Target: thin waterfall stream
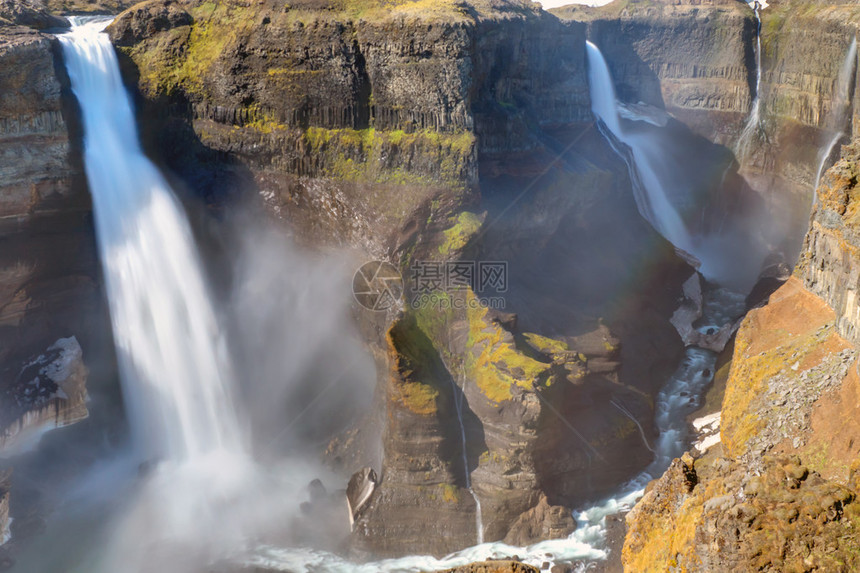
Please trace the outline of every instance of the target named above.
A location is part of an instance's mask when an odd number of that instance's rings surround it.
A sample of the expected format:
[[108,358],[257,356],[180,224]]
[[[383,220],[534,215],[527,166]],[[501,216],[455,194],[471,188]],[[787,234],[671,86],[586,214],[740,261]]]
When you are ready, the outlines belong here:
[[750,153],[754,136],[761,131],[761,91],[762,69],[761,61],[762,47],[761,43],[762,25],[761,16],[760,12],[762,7],[758,0],[751,3],[754,12],[756,21],[755,72],[756,76],[755,85],[755,90],[748,118],[736,145],[736,151],[738,158],[742,160],[747,157]]
[[850,109],[856,75],[857,61],[857,39],[855,35],[850,44],[837,78],[836,92],[832,106],[831,114],[828,118],[828,127],[830,131],[834,132],[833,136],[821,151],[813,189],[813,204],[818,201],[816,191],[820,183],[821,178],[829,163],[837,144],[846,136],[845,131],[848,126],[848,113]]
[[450,381],[452,386],[455,409],[461,437],[462,459],[465,483],[466,488],[475,502],[476,508],[476,544],[479,545],[484,542],[483,527],[483,519],[480,501],[472,486],[471,477],[468,464],[467,439],[466,431],[463,418],[462,410],[465,399],[465,376],[461,376],[461,387],[458,388],[453,378]]

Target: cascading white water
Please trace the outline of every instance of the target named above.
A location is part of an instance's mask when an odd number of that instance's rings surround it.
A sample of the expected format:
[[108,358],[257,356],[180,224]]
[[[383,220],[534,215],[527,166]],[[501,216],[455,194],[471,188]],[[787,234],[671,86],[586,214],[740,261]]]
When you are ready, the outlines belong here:
[[107,21],[80,22],[72,18],[73,31],[59,36],[74,93],[80,105],[83,119],[85,168],[93,199],[96,229],[125,396],[133,431],[147,459],[187,460],[219,451],[237,455],[243,451],[243,440],[232,397],[233,371],[212,304],[190,227],[180,204],[155,166],[144,156],[139,143],[131,101],[122,81],[116,56],[107,35],[102,33]]
[[749,116],[736,145],[736,154],[741,160],[749,154],[754,136],[761,130],[761,82],[762,76],[761,55],[762,51],[761,44],[761,36],[762,26],[760,14],[761,4],[757,1],[750,3],[754,11],[756,22],[756,41],[755,58],[756,74],[755,93],[753,98]]
[[623,129],[619,116],[614,87],[608,66],[599,49],[592,42],[586,42],[589,67],[588,75],[593,113],[602,120],[604,125],[614,137],[629,147],[634,165],[630,167],[639,183],[634,185],[635,198],[639,212],[650,224],[677,248],[694,255],[696,250],[687,227],[667,196],[666,190],[670,184],[665,177],[672,172],[670,166],[666,166],[660,149],[644,134],[629,132]]
[[857,40],[855,36],[852,40],[838,75],[836,92],[833,103],[832,112],[828,119],[828,127],[835,133],[823,149],[820,156],[813,191],[813,204],[817,203],[817,195],[816,191],[820,183],[820,179],[824,172],[836,146],[845,135],[844,130],[846,126],[848,111],[850,107],[851,89],[853,85],[857,60]]

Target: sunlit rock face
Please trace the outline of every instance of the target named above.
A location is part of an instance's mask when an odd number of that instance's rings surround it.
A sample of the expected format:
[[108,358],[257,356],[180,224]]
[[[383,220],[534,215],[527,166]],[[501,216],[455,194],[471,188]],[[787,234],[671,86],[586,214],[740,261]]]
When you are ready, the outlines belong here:
[[856,568],[857,538],[843,534],[859,525],[857,464],[860,430],[855,413],[859,387],[856,315],[853,296],[857,280],[854,223],[857,201],[855,191],[860,154],[856,142],[843,148],[843,158],[824,175],[801,256],[793,277],[771,295],[766,305],[750,311],[738,331],[720,417],[720,443],[696,460],[687,456],[674,462],[629,515],[624,552],[625,566],[633,570],[679,566],[695,572],[728,566],[737,571],[800,568],[816,571]]
[[58,62],[58,49],[51,37],[23,27],[0,25],[0,71],[4,79],[4,88],[0,95],[0,276],[0,368],[12,372],[4,377],[3,384],[12,384],[24,359],[42,352],[59,338],[77,335],[86,347],[95,325],[104,326],[99,320],[98,270],[92,226],[88,220],[90,205],[77,148],[75,114],[66,90],[68,80]]
[[98,269],[91,225],[88,221],[89,200],[76,147],[74,114],[66,92],[67,78],[58,63],[57,49],[51,37],[23,27],[0,25],[0,69],[4,78],[4,88],[0,94],[0,242],[0,362],[0,367],[5,373],[3,386],[13,383],[24,360],[42,352],[60,337],[76,334],[87,340],[97,319],[99,303],[97,283]]
[[860,168],[860,147],[856,141],[843,149],[842,159],[826,173],[817,192],[818,201],[814,209],[810,229],[806,237],[803,254],[796,271],[797,275],[808,289],[826,302],[836,312],[839,332],[842,336],[855,343],[860,339],[860,310],[857,299],[857,290],[860,285],[860,245],[857,232],[857,181]]
[[4,88],[0,96],[0,219],[7,224],[37,214],[68,207],[86,208],[88,200],[80,179],[80,165],[75,165],[71,157],[71,136],[64,116],[61,79],[55,69],[56,60],[51,38],[26,28],[9,26],[0,28],[0,70],[4,78]]

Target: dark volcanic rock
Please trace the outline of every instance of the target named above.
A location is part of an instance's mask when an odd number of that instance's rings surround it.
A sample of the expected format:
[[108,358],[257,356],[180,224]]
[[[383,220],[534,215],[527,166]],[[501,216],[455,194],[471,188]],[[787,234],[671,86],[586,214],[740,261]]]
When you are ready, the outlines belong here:
[[11,24],[20,25],[38,29],[67,27],[69,25],[68,21],[64,18],[49,14],[37,0],[2,0],[0,3],[0,24],[4,21]]
[[[86,384],[88,372],[83,362],[81,347],[75,337],[58,340],[41,354],[27,360],[20,368],[11,385],[5,388],[0,405],[0,456],[7,457],[33,445],[43,432],[75,423],[88,417]],[[4,377],[12,378],[10,372],[3,371]]]

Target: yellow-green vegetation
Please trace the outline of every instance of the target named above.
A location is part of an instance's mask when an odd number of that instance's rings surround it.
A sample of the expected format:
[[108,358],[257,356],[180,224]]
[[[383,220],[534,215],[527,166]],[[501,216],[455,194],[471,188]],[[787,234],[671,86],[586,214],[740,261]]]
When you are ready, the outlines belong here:
[[464,249],[472,238],[479,232],[483,224],[486,213],[479,215],[466,211],[462,212],[453,219],[453,225],[443,232],[444,242],[438,248],[438,252],[443,256],[447,256],[458,253]]
[[449,484],[440,484],[441,492],[441,496],[442,500],[448,503],[458,503],[460,500],[460,493],[459,488],[453,485]]
[[379,19],[388,18],[394,15],[412,16],[423,19],[465,20],[469,17],[469,13],[463,4],[455,0],[336,0],[333,4],[345,16],[352,19]]
[[544,384],[548,381],[550,365],[528,357],[516,348],[512,342],[506,341],[506,333],[499,325],[493,324],[487,319],[488,311],[475,304],[476,298],[471,292],[468,296],[473,303],[468,305],[467,314],[469,329],[467,343],[466,368],[480,390],[492,401],[501,402],[513,398],[512,388],[518,386],[529,390],[539,384]]
[[830,324],[826,328],[793,337],[786,333],[784,339],[786,343],[753,355],[748,355],[748,350],[751,343],[752,327],[745,323],[738,335],[735,347],[735,358],[732,365],[723,403],[721,428],[722,442],[727,451],[736,456],[743,455],[750,440],[761,432],[768,420],[761,418],[755,404],[757,400],[767,394],[769,382],[776,375],[796,375],[789,367],[796,362],[803,362],[808,355],[818,349],[835,331],[834,325]]
[[193,24],[172,29],[155,36],[153,41],[141,43],[131,48],[123,49],[137,65],[141,73],[140,89],[149,95],[172,94],[180,90],[187,94],[206,96],[205,78],[219,58],[244,35],[256,30],[257,18],[261,5],[256,3],[220,2],[209,1],[200,3],[189,3],[183,6],[193,18]]
[[533,333],[524,333],[524,337],[529,344],[539,352],[549,355],[558,354],[569,351],[569,347],[565,342],[537,334]]
[[258,106],[254,105],[249,108],[249,120],[245,126],[265,134],[270,134],[276,131],[283,131],[289,128],[288,126],[280,122],[272,115],[261,110]]
[[414,315],[406,315],[393,324],[387,335],[390,347],[394,352],[397,370],[391,390],[393,398],[415,414],[427,416],[437,413],[439,393],[435,382],[440,379],[438,356],[431,341],[418,326]]
[[[475,138],[471,132],[441,133],[430,130],[421,130],[411,133],[400,131],[382,131],[371,128],[362,130],[346,129],[328,129],[312,127],[305,130],[304,139],[309,150],[316,154],[324,176],[352,182],[425,186],[439,185],[460,190],[467,185],[467,169],[471,162],[474,150]],[[398,149],[404,156],[412,158],[412,164],[401,164],[394,168],[386,166],[385,158]]]
[[452,302],[452,294],[442,291],[432,293],[440,303],[436,305],[423,305],[413,311],[418,327],[432,342],[439,353],[444,357],[450,368],[458,368],[461,364],[461,359],[458,354],[451,351],[443,341],[449,338],[448,329],[455,319],[455,313]]

